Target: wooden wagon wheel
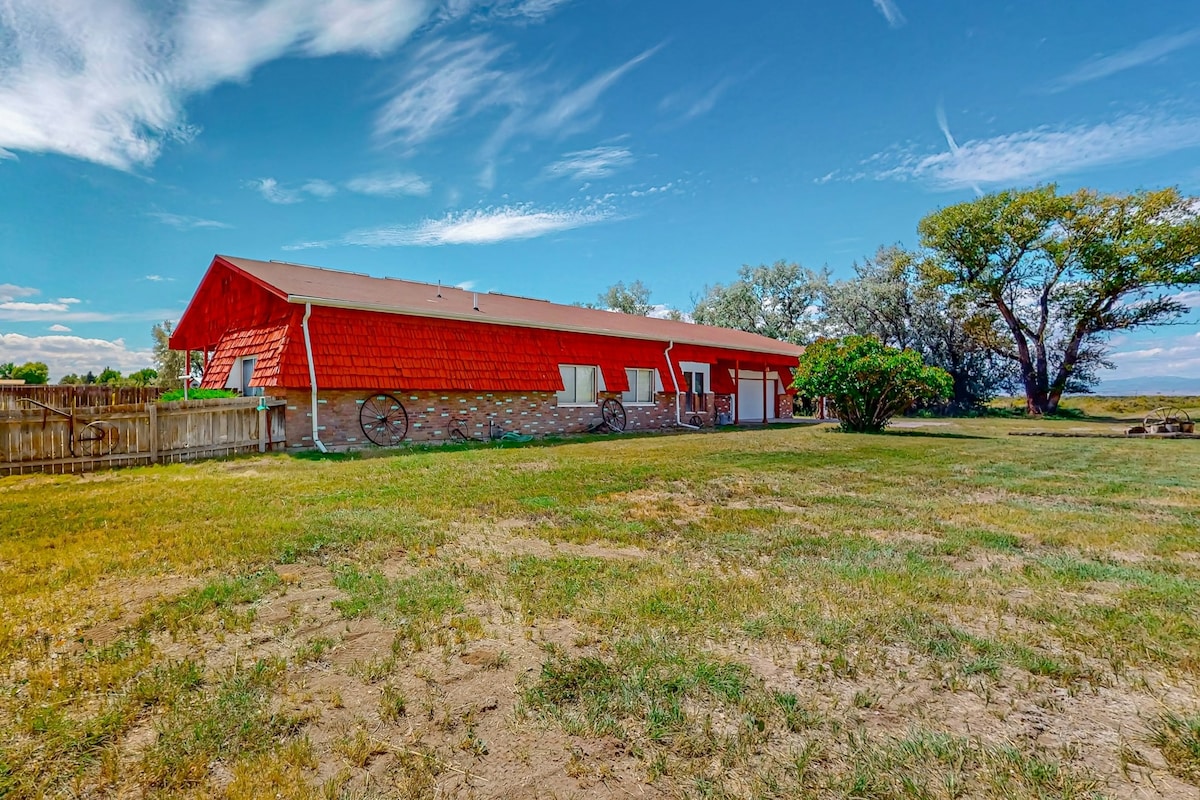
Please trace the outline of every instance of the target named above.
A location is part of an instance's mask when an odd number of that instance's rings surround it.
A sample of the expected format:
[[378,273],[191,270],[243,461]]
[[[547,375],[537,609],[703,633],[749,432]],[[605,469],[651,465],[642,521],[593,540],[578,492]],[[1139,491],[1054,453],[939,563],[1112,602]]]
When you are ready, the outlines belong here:
[[1145,416],[1143,425],[1148,432],[1156,432],[1156,426],[1178,425],[1189,424],[1192,422],[1189,413],[1180,408],[1163,406],[1155,409]]
[[408,430],[408,417],[403,405],[394,395],[381,393],[363,400],[360,410],[360,426],[367,439],[376,445],[385,446],[393,446],[403,442]]
[[601,413],[604,424],[613,432],[621,432],[625,429],[627,422],[626,412],[620,401],[614,398],[606,398],[601,405]]
[[116,426],[110,422],[102,420],[96,420],[84,426],[80,431],[76,439],[80,455],[92,457],[104,456],[110,454],[119,442],[119,432]]

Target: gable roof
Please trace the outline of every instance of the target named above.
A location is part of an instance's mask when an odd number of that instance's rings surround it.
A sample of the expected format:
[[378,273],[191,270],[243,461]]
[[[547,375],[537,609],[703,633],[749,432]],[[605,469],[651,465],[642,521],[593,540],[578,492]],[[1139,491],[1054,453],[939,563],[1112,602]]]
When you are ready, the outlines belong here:
[[213,267],[220,263],[242,274],[289,303],[351,309],[492,324],[536,328],[714,347],[794,358],[804,351],[800,346],[743,331],[551,303],[547,301],[491,292],[477,293],[462,289],[391,278],[377,278],[362,274],[275,261],[264,261],[219,255],[214,258]]

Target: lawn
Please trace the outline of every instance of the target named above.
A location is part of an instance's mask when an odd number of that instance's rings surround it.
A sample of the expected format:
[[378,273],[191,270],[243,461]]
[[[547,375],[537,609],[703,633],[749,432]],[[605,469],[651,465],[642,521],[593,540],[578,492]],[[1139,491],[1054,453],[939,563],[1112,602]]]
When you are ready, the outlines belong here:
[[991,420],[909,420],[885,436],[849,435],[825,426],[783,426],[734,432],[590,439],[516,447],[444,448],[350,458],[254,457],[72,477],[0,478],[0,796],[437,797],[1121,798],[1196,797],[1200,789],[1200,441],[1015,437],[1009,431],[1119,429],[1120,420]]

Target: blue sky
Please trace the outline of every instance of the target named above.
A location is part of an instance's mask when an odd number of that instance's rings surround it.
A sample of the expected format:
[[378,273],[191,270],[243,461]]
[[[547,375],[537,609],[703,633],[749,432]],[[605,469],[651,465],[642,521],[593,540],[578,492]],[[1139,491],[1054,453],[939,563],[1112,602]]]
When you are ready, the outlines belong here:
[[[0,11],[0,361],[47,360],[53,376],[111,365],[126,372],[149,364],[150,325],[180,314],[214,253],[283,260],[567,301],[590,301],[616,280],[646,282],[656,302],[686,308],[706,284],[730,281],[739,266],[785,259],[846,275],[853,261],[890,242],[916,245],[916,223],[926,212],[991,189],[1053,181],[1115,192],[1172,185],[1200,195],[1200,8],[1191,2],[1123,3],[1062,2],[963,3],[938,0],[845,0],[836,3],[607,0],[184,0],[174,2],[6,0]],[[1200,326],[1195,309],[1188,324],[1114,339],[1115,379],[1154,374],[1200,375]],[[1184,298],[1200,308],[1200,291]]]

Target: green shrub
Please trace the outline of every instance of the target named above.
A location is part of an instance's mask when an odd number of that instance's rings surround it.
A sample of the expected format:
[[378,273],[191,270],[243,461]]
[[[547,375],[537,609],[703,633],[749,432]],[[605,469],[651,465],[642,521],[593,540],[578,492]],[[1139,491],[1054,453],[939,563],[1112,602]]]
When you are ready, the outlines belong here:
[[[239,396],[236,391],[228,389],[204,389],[198,388],[188,390],[188,400],[198,400],[209,399],[230,398]],[[184,390],[181,388],[165,392],[159,397],[159,402],[170,402],[184,400]]]

